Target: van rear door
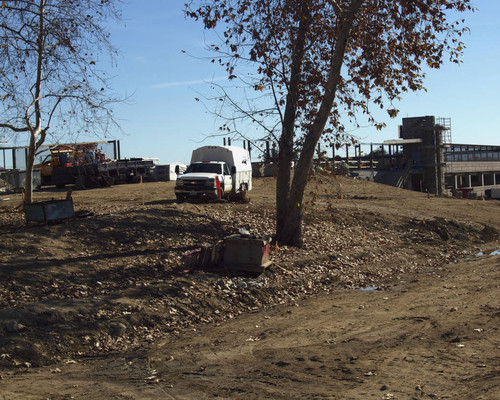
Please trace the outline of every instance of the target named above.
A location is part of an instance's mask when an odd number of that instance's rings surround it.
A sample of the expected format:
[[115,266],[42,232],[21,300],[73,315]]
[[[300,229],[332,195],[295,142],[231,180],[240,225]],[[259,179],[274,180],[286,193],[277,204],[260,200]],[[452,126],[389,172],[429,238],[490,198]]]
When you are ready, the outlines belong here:
[[230,193],[233,188],[233,178],[229,170],[229,168],[227,164],[225,163],[223,164],[224,184],[224,193]]

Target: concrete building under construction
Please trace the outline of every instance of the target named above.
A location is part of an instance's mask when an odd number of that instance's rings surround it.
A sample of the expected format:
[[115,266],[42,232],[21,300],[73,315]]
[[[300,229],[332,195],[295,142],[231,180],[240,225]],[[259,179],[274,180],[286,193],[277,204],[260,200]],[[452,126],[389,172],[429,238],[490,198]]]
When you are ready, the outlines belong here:
[[491,197],[492,189],[495,194],[500,190],[500,146],[491,145],[456,144],[451,141],[451,123],[449,118],[436,118],[432,116],[404,118],[400,127],[400,138],[396,140],[385,141],[384,145],[389,146],[389,150],[392,160],[391,165],[395,165],[393,173],[399,176],[397,186],[439,195],[450,195],[468,197]]

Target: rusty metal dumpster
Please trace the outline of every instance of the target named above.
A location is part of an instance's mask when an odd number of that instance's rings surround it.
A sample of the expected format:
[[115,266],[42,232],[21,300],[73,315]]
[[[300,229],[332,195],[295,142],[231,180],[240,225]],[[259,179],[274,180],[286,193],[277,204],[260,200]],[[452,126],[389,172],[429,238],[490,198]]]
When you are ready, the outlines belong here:
[[52,200],[32,203],[30,204],[25,204],[25,208],[26,222],[33,222],[48,223],[75,217],[74,208],[72,199],[68,199],[64,200]]
[[272,263],[269,256],[270,242],[272,238],[266,237],[260,237],[238,234],[227,236],[224,240],[224,253],[222,266],[228,269],[251,272],[262,272]]

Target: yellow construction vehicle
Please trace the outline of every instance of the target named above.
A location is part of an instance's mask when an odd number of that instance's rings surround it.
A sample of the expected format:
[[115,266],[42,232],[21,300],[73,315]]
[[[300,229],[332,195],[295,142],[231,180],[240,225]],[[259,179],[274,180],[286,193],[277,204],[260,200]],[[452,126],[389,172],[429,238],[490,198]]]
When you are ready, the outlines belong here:
[[61,183],[53,182],[53,175],[54,167],[72,167],[76,160],[77,150],[69,145],[59,145],[49,148],[50,153],[45,156],[41,163],[34,166],[34,169],[40,169],[41,175],[42,185],[55,184],[59,186],[65,186]]

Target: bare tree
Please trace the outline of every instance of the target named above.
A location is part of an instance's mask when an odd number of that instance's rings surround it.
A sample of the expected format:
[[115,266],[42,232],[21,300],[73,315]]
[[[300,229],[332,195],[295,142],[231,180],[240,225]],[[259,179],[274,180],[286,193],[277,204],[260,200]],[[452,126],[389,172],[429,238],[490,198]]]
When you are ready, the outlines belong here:
[[109,96],[108,75],[98,69],[100,55],[104,51],[113,58],[116,52],[110,42],[104,23],[110,18],[119,19],[120,15],[116,5],[119,0],[3,0],[0,6],[0,90],[1,106],[0,129],[12,135],[28,135],[29,139],[26,167],[25,201],[29,203],[33,200],[32,172],[36,153],[51,132],[55,132],[59,135],[82,132],[106,132],[114,122],[111,105],[119,99]]
[[[334,144],[345,136],[345,117],[356,125],[358,116],[362,113],[380,130],[385,123],[376,121],[371,111],[372,107],[385,108],[390,117],[395,117],[398,111],[393,104],[404,92],[422,90],[426,67],[439,68],[447,56],[453,62],[459,63],[464,46],[460,38],[465,31],[464,20],[450,21],[450,15],[473,10],[468,0],[207,0],[190,2],[185,12],[188,16],[201,21],[206,29],[222,28],[221,41],[210,46],[219,56],[213,59],[225,67],[231,79],[242,77],[237,68],[242,64],[252,67],[255,75],[249,86],[260,93],[267,93],[274,105],[267,127],[275,126],[277,114],[281,130],[279,136],[279,162],[277,182],[277,238],[282,244],[302,246],[303,197],[316,146],[322,136]],[[299,153],[299,158],[293,176],[290,171],[293,153]],[[242,80],[248,80],[248,72]]]

